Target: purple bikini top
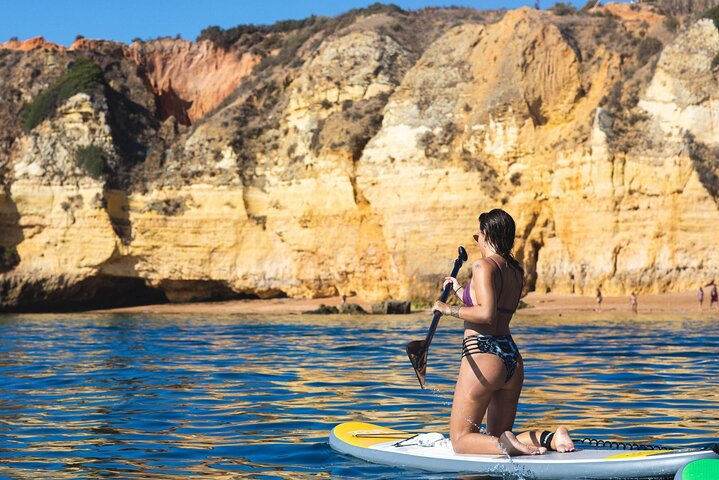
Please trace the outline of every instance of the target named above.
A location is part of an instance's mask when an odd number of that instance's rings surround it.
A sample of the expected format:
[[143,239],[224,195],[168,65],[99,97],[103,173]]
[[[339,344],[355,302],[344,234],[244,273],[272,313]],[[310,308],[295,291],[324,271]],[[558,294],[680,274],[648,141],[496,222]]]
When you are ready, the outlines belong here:
[[465,306],[469,307],[474,306],[472,302],[471,295],[471,278],[470,280],[464,289],[462,300]]

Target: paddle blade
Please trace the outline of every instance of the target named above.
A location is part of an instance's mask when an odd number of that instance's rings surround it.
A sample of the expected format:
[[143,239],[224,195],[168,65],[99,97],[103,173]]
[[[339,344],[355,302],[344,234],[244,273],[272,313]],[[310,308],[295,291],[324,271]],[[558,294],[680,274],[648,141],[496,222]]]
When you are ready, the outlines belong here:
[[426,340],[416,340],[408,343],[406,349],[407,354],[418,378],[421,388],[425,389],[425,383],[427,364],[427,356],[428,352],[426,348]]

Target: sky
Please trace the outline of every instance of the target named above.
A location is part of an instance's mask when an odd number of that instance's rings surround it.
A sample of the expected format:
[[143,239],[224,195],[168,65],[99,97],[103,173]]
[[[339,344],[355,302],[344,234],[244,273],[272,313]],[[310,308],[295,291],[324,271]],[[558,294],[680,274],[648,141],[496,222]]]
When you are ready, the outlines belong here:
[[[14,0],[0,0],[0,43],[15,37],[22,40],[42,35],[48,41],[69,46],[79,34],[85,37],[119,41],[130,43],[134,38],[149,39],[166,36],[174,37],[179,34],[182,38],[194,40],[204,28],[213,25],[228,28],[241,24],[271,24],[279,20],[305,18],[311,15],[335,16],[351,9],[371,5],[376,0],[319,0],[313,1],[245,0]],[[404,9],[414,10],[429,6],[467,6],[479,9],[517,8],[525,5],[534,6],[534,0],[396,0],[382,3],[393,3]],[[542,9],[553,5],[557,0],[542,0]],[[585,4],[584,0],[564,1],[579,7]]]

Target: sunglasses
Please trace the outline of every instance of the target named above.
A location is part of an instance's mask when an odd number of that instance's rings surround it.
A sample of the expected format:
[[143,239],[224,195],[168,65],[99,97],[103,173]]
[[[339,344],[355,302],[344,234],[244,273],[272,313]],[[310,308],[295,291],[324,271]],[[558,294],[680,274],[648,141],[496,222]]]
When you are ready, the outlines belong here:
[[473,237],[476,243],[477,242],[479,241],[479,237],[478,234],[474,234]]

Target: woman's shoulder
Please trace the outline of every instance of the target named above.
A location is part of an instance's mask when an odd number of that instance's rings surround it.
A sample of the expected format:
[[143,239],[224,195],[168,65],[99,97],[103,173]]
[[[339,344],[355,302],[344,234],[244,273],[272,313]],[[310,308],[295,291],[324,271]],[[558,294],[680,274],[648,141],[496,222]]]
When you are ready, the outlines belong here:
[[473,261],[472,266],[472,270],[479,269],[484,269],[490,272],[496,268],[496,264],[487,258],[483,258]]

